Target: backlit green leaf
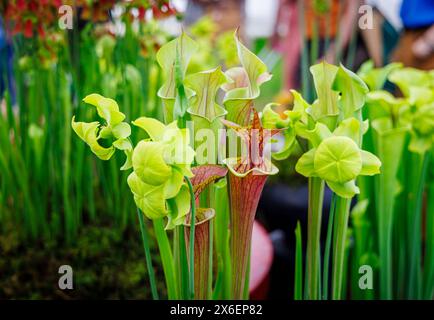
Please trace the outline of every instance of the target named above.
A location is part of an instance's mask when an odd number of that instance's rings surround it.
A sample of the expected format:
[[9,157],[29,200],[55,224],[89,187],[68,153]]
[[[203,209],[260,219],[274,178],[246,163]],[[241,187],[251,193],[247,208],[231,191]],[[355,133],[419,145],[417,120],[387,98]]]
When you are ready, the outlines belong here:
[[221,87],[227,92],[224,98],[224,105],[228,111],[227,120],[245,126],[249,125],[250,119],[250,106],[253,100],[259,97],[260,93],[260,85],[265,82],[270,80],[271,76],[267,71],[266,65],[253,53],[241,43],[236,33],[235,32],[234,36],[237,47],[238,57],[242,66],[229,69],[226,74],[233,82],[225,85]]
[[299,173],[306,177],[312,177],[316,176],[315,172],[314,163],[314,158],[316,150],[314,147],[313,149],[311,149],[300,157],[296,164],[295,170]]
[[342,113],[343,119],[346,119],[354,116],[355,112],[361,109],[364,104],[366,99],[366,95],[369,90],[366,84],[356,74],[351,71],[347,69],[341,64],[338,69],[337,73],[332,86],[332,89],[341,92],[341,98],[339,101],[340,108]]
[[117,103],[114,99],[107,98],[95,93],[87,96],[83,99],[84,102],[92,105],[96,107],[98,115],[102,118],[106,120],[108,125],[112,127],[120,123],[125,119],[125,115],[123,113],[119,112],[119,108]]
[[115,152],[115,148],[111,146],[107,148],[101,146],[98,142],[97,134],[98,134],[99,123],[97,122],[88,123],[82,122],[75,122],[75,117],[73,117],[71,125],[76,134],[89,146],[92,152],[102,160],[109,160]]
[[339,113],[338,101],[339,93],[331,89],[339,68],[324,61],[317,64],[310,67],[310,71],[313,76],[317,96],[317,100],[311,106],[308,111],[312,116],[314,120],[319,120],[323,118],[337,116]]
[[165,128],[165,125],[159,121],[155,119],[147,117],[141,117],[132,122],[133,124],[137,126],[146,131],[146,132],[153,141],[159,141],[162,139]]

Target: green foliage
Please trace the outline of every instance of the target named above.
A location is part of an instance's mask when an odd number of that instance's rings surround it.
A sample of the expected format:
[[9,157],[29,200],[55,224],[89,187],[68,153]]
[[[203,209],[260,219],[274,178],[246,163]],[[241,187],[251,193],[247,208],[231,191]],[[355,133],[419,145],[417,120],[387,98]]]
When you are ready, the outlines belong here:
[[[180,37],[173,40],[164,45],[157,53],[157,60],[163,71],[165,78],[163,85],[158,91],[158,96],[163,100],[165,113],[165,122],[171,122],[174,120],[174,108],[177,91],[176,76],[179,76],[179,81],[183,81],[187,70],[188,65],[193,54],[197,49],[197,45],[187,34],[183,33]],[[191,97],[192,93],[193,92],[187,93],[187,97]],[[180,68],[178,73],[176,67]]]
[[[372,64],[366,62],[359,72],[360,76],[367,80],[372,91],[368,94],[364,112],[371,122],[371,127],[364,142],[365,147],[376,154],[382,161],[382,173],[373,179],[365,178],[360,181],[365,188],[361,190],[361,198],[370,200],[365,214],[357,219],[358,225],[368,225],[376,234],[374,246],[368,245],[362,235],[367,232],[359,229],[359,239],[357,245],[359,258],[376,256],[379,260],[379,268],[380,288],[371,295],[384,299],[422,297],[422,243],[421,237],[423,208],[422,204],[424,191],[430,182],[426,180],[430,151],[433,147],[433,90],[432,73],[412,68],[404,68],[399,64],[391,64],[383,68],[374,69]],[[383,90],[386,79],[397,86],[403,96],[398,98]],[[432,211],[426,211],[427,219],[431,219]],[[430,281],[428,276],[424,281]],[[433,201],[429,198],[428,203]]]
[[[124,162],[124,170],[129,167],[130,146],[138,137],[138,129],[132,128],[130,136],[126,122],[142,115],[162,118],[156,100],[160,78],[154,55],[156,44],[153,39],[158,38],[158,46],[167,36],[155,25],[151,28],[140,26],[141,34],[131,29],[127,23],[127,30],[124,36],[99,35],[97,25],[86,24],[84,28],[75,28],[69,32],[55,33],[56,41],[50,44],[50,57],[41,58],[39,48],[41,44],[37,38],[27,39],[17,36],[13,37],[14,45],[13,65],[16,91],[16,105],[12,104],[9,91],[5,95],[6,109],[0,112],[0,139],[2,147],[0,151],[0,171],[9,173],[0,175],[0,218],[14,221],[22,240],[32,242],[39,238],[61,240],[65,236],[69,244],[76,242],[79,229],[89,221],[96,222],[108,215],[114,222],[114,228],[121,231],[136,220],[134,204],[126,182],[127,174],[118,170]],[[81,103],[81,98],[96,91],[120,103],[123,115],[117,112],[115,104],[96,96],[89,97],[89,104]],[[90,150],[109,160],[105,162],[95,161],[95,157],[73,133],[73,129],[92,146]],[[146,36],[148,43],[147,56],[141,50],[142,36]],[[118,155],[114,150],[120,150],[127,154],[127,162],[123,154]],[[74,113],[76,122],[71,127],[71,119]],[[119,120],[119,116],[126,118]]]
[[260,94],[260,85],[271,79],[271,74],[268,73],[266,65],[253,53],[242,44],[239,39],[237,33],[235,33],[234,37],[237,47],[238,58],[242,66],[243,67],[234,67],[226,71],[227,77],[231,79],[231,83],[226,84],[222,86],[223,90],[226,92],[223,103],[228,113],[225,119],[244,126],[248,126],[250,119],[250,110],[251,104]]

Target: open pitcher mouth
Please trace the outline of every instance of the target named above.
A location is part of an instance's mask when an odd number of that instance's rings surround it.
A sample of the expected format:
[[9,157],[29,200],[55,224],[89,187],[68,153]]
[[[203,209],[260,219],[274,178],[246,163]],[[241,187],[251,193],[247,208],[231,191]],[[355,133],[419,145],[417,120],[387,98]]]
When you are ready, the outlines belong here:
[[278,173],[279,169],[270,161],[264,161],[261,166],[257,167],[253,167],[249,164],[245,164],[241,163],[239,158],[229,158],[222,161],[228,168],[230,172],[234,175],[238,177],[243,178],[250,174],[253,175],[274,175]]
[[[213,219],[215,216],[215,210],[211,208],[198,208],[196,212],[195,219],[195,226],[198,227],[202,224],[209,223],[209,221]],[[185,226],[189,228],[191,225],[190,221],[191,217],[190,213],[186,218],[184,223],[184,227]]]

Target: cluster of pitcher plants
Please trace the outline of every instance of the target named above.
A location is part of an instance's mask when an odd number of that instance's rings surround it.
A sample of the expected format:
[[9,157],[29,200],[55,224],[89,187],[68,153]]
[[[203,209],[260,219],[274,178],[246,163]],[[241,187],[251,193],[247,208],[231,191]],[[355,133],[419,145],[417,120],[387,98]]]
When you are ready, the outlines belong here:
[[[359,74],[369,87],[363,114],[372,124],[363,143],[364,148],[377,154],[383,164],[381,174],[374,179],[361,179],[360,209],[353,217],[355,244],[353,258],[355,263],[369,262],[378,272],[379,287],[375,296],[384,299],[432,299],[434,294],[434,185],[433,157],[434,129],[434,73],[401,66],[398,62],[379,69],[373,68],[371,61],[366,63],[359,69]],[[368,293],[352,288],[356,297],[372,297],[372,293]],[[398,94],[394,95],[385,90],[392,83],[397,88]]]
[[[128,13],[119,18],[126,26],[122,35],[105,32],[88,23],[76,23],[72,31],[63,33],[47,27],[45,9],[30,10],[28,23],[18,23],[21,1],[12,1],[8,6],[6,23],[13,25],[13,38],[15,81],[2,74],[7,88],[0,111],[0,229],[6,230],[10,219],[13,225],[22,225],[23,240],[47,239],[64,235],[67,244],[75,243],[84,220],[111,219],[121,231],[138,220],[141,233],[152,295],[154,299],[248,299],[249,293],[250,255],[253,224],[260,197],[268,177],[279,172],[273,161],[291,167],[296,157],[295,171],[306,178],[309,192],[307,233],[304,239],[300,223],[295,230],[295,270],[293,295],[295,299],[433,299],[434,292],[434,73],[403,67],[396,62],[380,69],[367,62],[355,73],[343,66],[320,62],[314,54],[311,68],[303,63],[303,95],[292,89],[293,108],[282,113],[275,103],[259,106],[262,85],[272,79],[266,64],[241,43],[237,31],[229,40],[227,32],[221,39],[217,55],[212,50],[209,21],[203,20],[190,30],[200,39],[194,40],[184,33],[172,41],[153,21],[147,21],[140,9],[138,28]],[[79,19],[107,18],[97,2],[87,2]],[[360,286],[361,266],[373,271],[373,287],[367,289]],[[165,279],[165,291],[158,290],[155,270],[156,262],[161,263]],[[161,260],[151,256],[151,246],[155,236]],[[326,188],[332,191],[330,210],[325,211]],[[322,227],[326,224],[326,244],[321,243]],[[109,161],[96,161],[85,145],[100,159]],[[117,1],[106,1],[110,9]],[[217,60],[225,60],[224,67]]]
[[[84,102],[94,106],[103,122],[78,122],[73,117],[72,126],[79,137],[83,139],[100,159],[107,160],[118,150],[124,151],[126,160],[121,170],[132,170],[127,180],[137,206],[153,296],[158,298],[149,251],[148,233],[143,220],[144,216],[152,220],[166,280],[168,298],[231,298],[240,299],[248,297],[248,282],[250,245],[254,219],[258,202],[268,175],[276,174],[277,170],[266,155],[265,145],[278,130],[264,128],[258,114],[253,107],[253,101],[259,96],[261,84],[271,78],[264,63],[245,47],[235,34],[237,50],[241,66],[232,68],[223,73],[220,67],[186,75],[189,62],[197,47],[196,43],[186,33],[164,45],[158,52],[156,57],[166,79],[158,91],[164,110],[164,123],[150,117],[140,117],[131,123],[144,131],[135,145],[130,137],[131,129],[116,101],[94,93],[85,97]],[[226,92],[223,101],[224,108],[216,101],[220,87]],[[213,277],[213,257],[216,257],[217,277]],[[223,126],[229,128],[233,135],[223,130]],[[226,157],[226,144],[231,151]],[[168,238],[173,238],[172,246]],[[193,134],[192,125],[197,133]]]

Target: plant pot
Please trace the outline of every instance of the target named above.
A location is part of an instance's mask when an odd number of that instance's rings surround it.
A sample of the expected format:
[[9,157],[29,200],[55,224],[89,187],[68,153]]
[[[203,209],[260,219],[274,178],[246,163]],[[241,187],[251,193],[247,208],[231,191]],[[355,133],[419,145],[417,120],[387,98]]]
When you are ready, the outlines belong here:
[[268,233],[262,225],[256,221],[255,221],[253,226],[251,254],[251,261],[249,285],[250,299],[255,300],[262,300],[267,298],[269,286],[269,275],[273,260],[273,246]]

